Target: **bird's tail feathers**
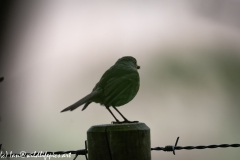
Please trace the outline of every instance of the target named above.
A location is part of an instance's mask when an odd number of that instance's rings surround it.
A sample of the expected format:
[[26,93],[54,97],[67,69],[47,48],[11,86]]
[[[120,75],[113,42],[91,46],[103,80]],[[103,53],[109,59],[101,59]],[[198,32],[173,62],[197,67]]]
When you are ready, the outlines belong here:
[[97,95],[97,92],[93,92],[95,91],[92,92],[86,96],[75,103],[66,108],[61,111],[62,112],[69,111],[70,109],[70,111],[74,110],[85,103],[86,103],[83,108],[82,110],[86,109],[89,104],[90,104],[92,99]]
[[91,102],[87,102],[86,104],[85,102],[84,108],[83,106],[82,111],[86,109],[90,103],[93,103]]

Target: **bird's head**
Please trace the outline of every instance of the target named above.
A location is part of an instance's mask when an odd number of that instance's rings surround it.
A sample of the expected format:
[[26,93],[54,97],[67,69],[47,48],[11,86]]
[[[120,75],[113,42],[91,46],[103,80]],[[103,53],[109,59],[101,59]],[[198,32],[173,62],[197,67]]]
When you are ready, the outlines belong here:
[[119,59],[117,59],[119,60],[115,63],[118,64],[134,67],[136,69],[140,69],[140,66],[137,65],[137,62],[135,58],[130,56],[126,56],[124,57],[123,57]]

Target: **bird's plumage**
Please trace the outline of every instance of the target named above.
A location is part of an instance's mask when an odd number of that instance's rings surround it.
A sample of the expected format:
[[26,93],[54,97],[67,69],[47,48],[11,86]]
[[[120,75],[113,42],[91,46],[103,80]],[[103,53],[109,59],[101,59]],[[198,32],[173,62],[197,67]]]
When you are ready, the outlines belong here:
[[117,106],[121,106],[131,101],[136,95],[139,89],[140,84],[139,82],[140,80],[139,75],[137,69],[141,68],[138,66],[135,58],[128,56],[120,58],[111,68],[110,68],[105,72],[98,83],[96,84],[91,93],[86,96],[70,106],[61,111],[62,112],[70,110],[71,111],[84,104],[85,104],[82,110],[86,109],[87,106],[92,102],[100,103],[100,104],[105,106],[108,107],[112,106],[116,107]]

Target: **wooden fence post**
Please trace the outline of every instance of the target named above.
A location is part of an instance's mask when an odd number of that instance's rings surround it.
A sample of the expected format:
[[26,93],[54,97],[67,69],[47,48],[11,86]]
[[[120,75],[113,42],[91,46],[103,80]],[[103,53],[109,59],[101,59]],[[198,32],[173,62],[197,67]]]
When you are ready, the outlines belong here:
[[150,160],[151,158],[150,130],[148,126],[143,123],[130,123],[126,124],[116,124],[96,125],[91,127],[87,132],[88,152],[89,160]]

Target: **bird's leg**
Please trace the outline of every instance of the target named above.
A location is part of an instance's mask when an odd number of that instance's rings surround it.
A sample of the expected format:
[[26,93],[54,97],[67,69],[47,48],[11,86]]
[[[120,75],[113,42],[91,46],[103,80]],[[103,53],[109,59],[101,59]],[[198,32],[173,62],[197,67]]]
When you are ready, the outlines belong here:
[[118,121],[118,123],[138,123],[138,121],[130,121],[123,116],[123,114],[121,114],[121,113],[115,106],[111,106],[122,116],[122,118],[125,120],[121,122]]
[[119,123],[120,122],[115,116],[109,108],[110,107],[106,107],[107,110],[109,111],[116,121],[117,122],[112,122],[115,123]]

